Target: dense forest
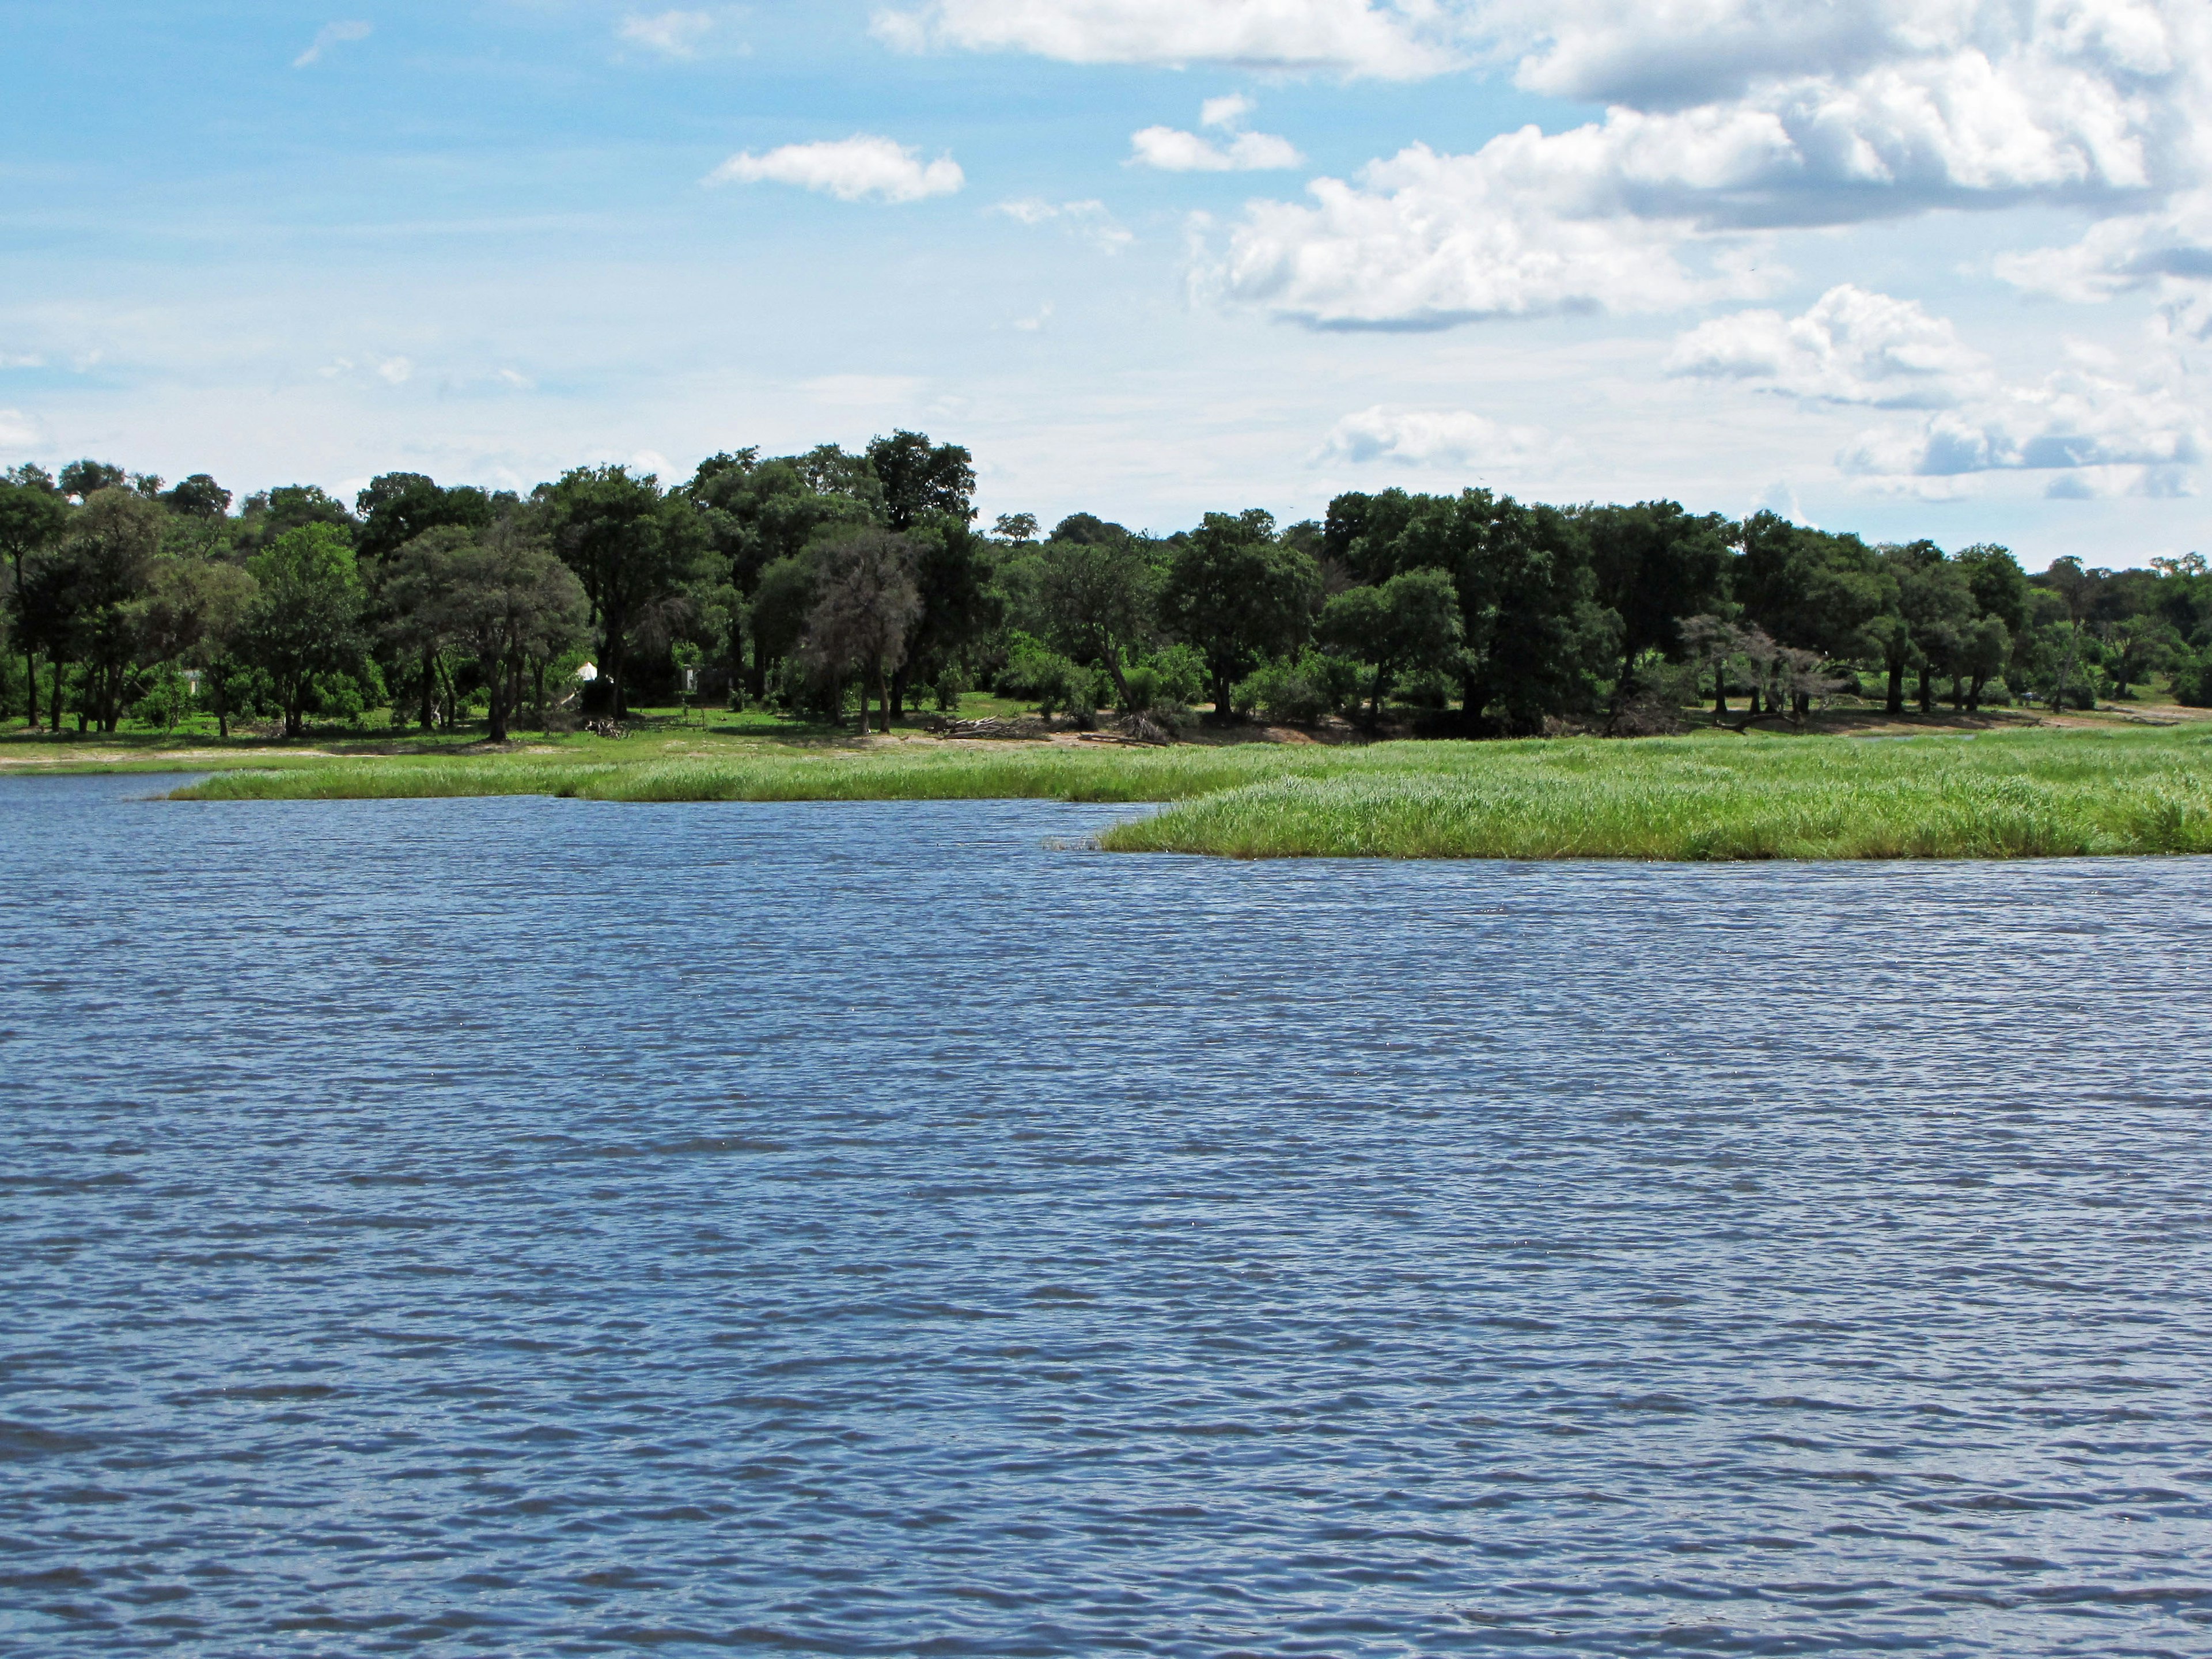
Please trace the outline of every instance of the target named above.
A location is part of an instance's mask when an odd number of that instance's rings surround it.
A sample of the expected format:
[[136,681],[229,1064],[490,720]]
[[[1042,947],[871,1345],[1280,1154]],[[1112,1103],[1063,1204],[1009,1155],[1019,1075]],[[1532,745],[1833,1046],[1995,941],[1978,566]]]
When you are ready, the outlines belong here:
[[0,716],[111,732],[124,720],[270,720],[295,736],[312,720],[489,730],[608,716],[686,696],[868,726],[986,689],[1087,722],[1107,708],[1173,730],[1209,703],[1214,718],[1311,721],[1333,714],[1442,734],[1664,730],[1692,702],[1729,720],[1797,720],[1835,696],[1868,696],[1895,714],[2022,701],[2086,707],[2166,678],[2182,702],[2212,703],[2212,579],[2201,556],[2109,571],[2064,559],[2032,576],[2001,546],[1871,544],[1760,513],[1739,522],[1663,501],[1554,507],[1491,493],[1342,495],[1321,520],[1281,526],[1264,510],[1206,514],[1197,526],[1160,536],[1077,513],[1048,531],[1019,513],[978,528],[969,452],[902,429],[866,447],[767,458],[754,448],[714,455],[673,489],[617,465],[578,468],[522,495],[392,472],[343,501],[310,484],[274,489],[242,502],[204,473],[176,484],[94,460],[0,474],[0,579],[6,584]]

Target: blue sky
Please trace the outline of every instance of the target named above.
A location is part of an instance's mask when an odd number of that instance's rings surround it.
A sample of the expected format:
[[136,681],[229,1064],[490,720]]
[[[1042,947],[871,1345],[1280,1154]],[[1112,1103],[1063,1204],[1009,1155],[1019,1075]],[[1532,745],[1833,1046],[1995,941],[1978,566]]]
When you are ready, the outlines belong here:
[[0,460],[103,458],[173,477],[204,469],[240,491],[297,480],[348,489],[386,469],[520,488],[586,460],[634,461],[680,477],[705,453],[754,442],[776,451],[915,425],[975,451],[984,513],[1091,511],[1160,530],[1249,505],[1306,517],[1341,488],[1490,486],[1540,500],[1674,498],[1736,514],[1765,504],[1826,526],[2125,564],[2201,545],[2212,270],[2206,8],[2179,0],[939,0],[734,6],[517,0],[440,5],[11,3],[9,96],[0,111]]

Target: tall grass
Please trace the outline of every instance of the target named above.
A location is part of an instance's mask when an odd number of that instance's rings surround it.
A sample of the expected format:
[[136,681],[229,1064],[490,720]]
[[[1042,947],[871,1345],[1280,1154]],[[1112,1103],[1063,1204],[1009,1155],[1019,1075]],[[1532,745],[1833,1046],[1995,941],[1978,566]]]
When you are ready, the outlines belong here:
[[176,793],[192,799],[307,799],[531,793],[638,802],[1036,798],[1073,801],[1174,803],[1164,813],[1111,829],[1099,838],[1107,849],[1269,857],[1746,859],[2008,857],[2212,851],[2212,739],[2191,732],[2027,732],[1870,742],[1839,738],[1742,738],[1724,733],[1636,742],[1394,743],[1355,749],[1266,744],[1155,749],[900,747],[592,760],[520,754],[433,758],[350,758],[280,771],[223,773]]

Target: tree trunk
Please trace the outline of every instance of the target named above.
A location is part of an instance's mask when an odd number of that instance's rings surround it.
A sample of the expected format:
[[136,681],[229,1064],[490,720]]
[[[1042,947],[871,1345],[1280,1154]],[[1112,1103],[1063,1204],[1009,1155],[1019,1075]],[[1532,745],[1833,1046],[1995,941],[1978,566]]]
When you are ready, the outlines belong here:
[[25,653],[27,697],[27,725],[28,729],[36,730],[40,723],[38,710],[38,689],[35,669],[36,653],[27,650]]
[[58,734],[62,729],[62,688],[64,678],[64,664],[58,657],[50,665],[50,684],[51,731]]
[[1714,704],[1714,719],[1717,725],[1729,712],[1726,665],[1724,659],[1717,659],[1713,665],[1715,679]]
[[879,711],[881,717],[881,728],[884,735],[890,735],[892,729],[892,706],[890,683],[885,675],[879,658],[877,673]]
[[886,711],[884,728],[887,732],[890,729],[890,717],[894,713],[902,717],[906,710],[908,688],[906,665],[902,663],[889,678],[889,702],[885,706]]
[[418,704],[418,727],[427,732],[434,726],[434,648],[425,648],[421,659],[421,691]]
[[1886,711],[1891,717],[1900,717],[1905,714],[1904,685],[1905,665],[1903,656],[1892,659],[1888,665],[1888,678]]
[[1917,692],[1919,708],[1923,715],[1932,714],[1935,704],[1935,695],[1933,686],[1932,665],[1924,660],[1920,668]]

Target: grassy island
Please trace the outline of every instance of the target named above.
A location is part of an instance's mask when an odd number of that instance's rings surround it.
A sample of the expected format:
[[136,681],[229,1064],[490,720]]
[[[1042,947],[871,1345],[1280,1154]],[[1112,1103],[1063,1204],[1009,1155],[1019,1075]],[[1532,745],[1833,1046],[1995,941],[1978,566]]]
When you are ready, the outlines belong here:
[[1996,858],[2212,852],[2212,726],[2164,729],[2002,727],[1893,737],[1702,733],[1669,738],[1323,744],[1258,742],[1137,748],[1071,742],[975,744],[913,738],[834,744],[679,740],[361,756],[290,756],[282,766],[218,771],[175,793],[193,800],[291,800],[531,793],[612,802],[1015,799],[1166,804],[1100,836],[1103,849],[1237,856],[1665,860]]

